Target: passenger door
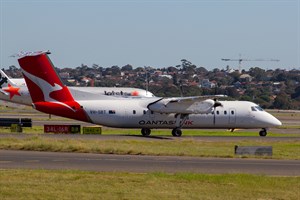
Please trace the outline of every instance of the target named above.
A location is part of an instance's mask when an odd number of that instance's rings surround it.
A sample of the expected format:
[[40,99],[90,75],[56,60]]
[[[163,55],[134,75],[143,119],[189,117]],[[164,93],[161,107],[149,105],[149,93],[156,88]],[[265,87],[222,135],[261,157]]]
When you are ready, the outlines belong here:
[[235,124],[236,122],[236,110],[234,108],[230,108],[229,111],[229,124]]

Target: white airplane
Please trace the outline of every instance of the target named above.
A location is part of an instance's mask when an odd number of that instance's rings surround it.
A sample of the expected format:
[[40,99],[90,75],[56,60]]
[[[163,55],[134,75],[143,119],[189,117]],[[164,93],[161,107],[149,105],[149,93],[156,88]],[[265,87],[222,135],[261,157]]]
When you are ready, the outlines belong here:
[[257,128],[261,129],[260,136],[266,136],[268,128],[282,125],[280,121],[270,114],[261,109],[257,104],[246,101],[216,101],[206,96],[192,97],[166,98],[155,97],[145,98],[118,98],[104,95],[100,98],[89,97],[85,99],[77,99],[73,96],[68,87],[63,84],[55,71],[47,52],[40,51],[18,54],[18,61],[20,65],[31,96],[33,101],[33,107],[39,111],[73,119],[106,126],[120,128],[141,128],[142,135],[146,136],[150,135],[152,129],[159,128],[172,129],[172,136],[182,136],[181,128],[194,129],[204,128],[223,129],[249,129]]
[[[10,78],[5,74],[3,70],[0,69],[0,100],[2,100],[14,103],[31,106],[32,104],[32,100],[29,93],[28,89],[26,85],[25,79],[21,78],[16,79]],[[89,98],[90,95],[96,96],[99,95],[115,96],[124,97],[154,97],[153,93],[142,89],[125,87],[68,87],[74,97],[78,99],[82,99]]]

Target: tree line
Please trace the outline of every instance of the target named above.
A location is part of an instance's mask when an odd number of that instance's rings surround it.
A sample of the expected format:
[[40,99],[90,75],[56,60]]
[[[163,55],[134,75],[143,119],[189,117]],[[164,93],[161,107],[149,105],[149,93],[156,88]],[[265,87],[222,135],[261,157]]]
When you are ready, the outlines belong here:
[[[277,109],[300,109],[300,70],[286,70],[280,69],[268,70],[258,67],[253,67],[248,70],[231,70],[229,66],[224,69],[216,68],[212,70],[208,70],[204,67],[194,65],[186,59],[182,59],[179,65],[160,68],[150,67],[134,67],[129,64],[122,66],[101,67],[100,65],[94,64],[90,67],[83,64],[75,68],[55,68],[59,74],[66,73],[69,75],[64,79],[67,85],[92,85],[96,87],[106,86],[111,87],[133,87],[145,89],[149,89],[154,95],[162,97],[183,96],[190,96],[211,95],[220,94],[227,95],[229,100],[245,100],[255,102],[264,108]],[[15,78],[22,77],[20,69],[14,66],[10,66],[5,72],[9,75]],[[202,83],[204,80],[212,85],[212,87],[203,87]],[[83,78],[87,78],[91,81],[86,82],[82,82]],[[75,81],[67,81],[71,79]]]

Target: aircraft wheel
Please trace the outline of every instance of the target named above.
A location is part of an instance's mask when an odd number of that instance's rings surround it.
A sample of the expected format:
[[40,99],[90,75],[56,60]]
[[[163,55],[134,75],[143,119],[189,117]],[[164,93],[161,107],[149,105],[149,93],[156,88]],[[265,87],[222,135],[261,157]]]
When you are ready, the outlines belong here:
[[259,133],[260,136],[264,137],[268,134],[267,133],[266,129],[262,129]]
[[179,137],[183,134],[182,133],[181,129],[177,128],[174,128],[172,131],[172,135],[175,137]]
[[142,128],[141,131],[142,135],[145,136],[149,136],[151,133],[151,129],[147,128]]

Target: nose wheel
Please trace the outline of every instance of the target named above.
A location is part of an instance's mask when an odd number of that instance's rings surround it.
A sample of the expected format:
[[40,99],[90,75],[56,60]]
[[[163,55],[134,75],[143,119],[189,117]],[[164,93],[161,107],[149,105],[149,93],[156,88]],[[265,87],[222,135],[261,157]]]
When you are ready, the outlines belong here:
[[259,130],[259,134],[261,137],[265,137],[267,135],[267,131],[264,127],[260,132]]

